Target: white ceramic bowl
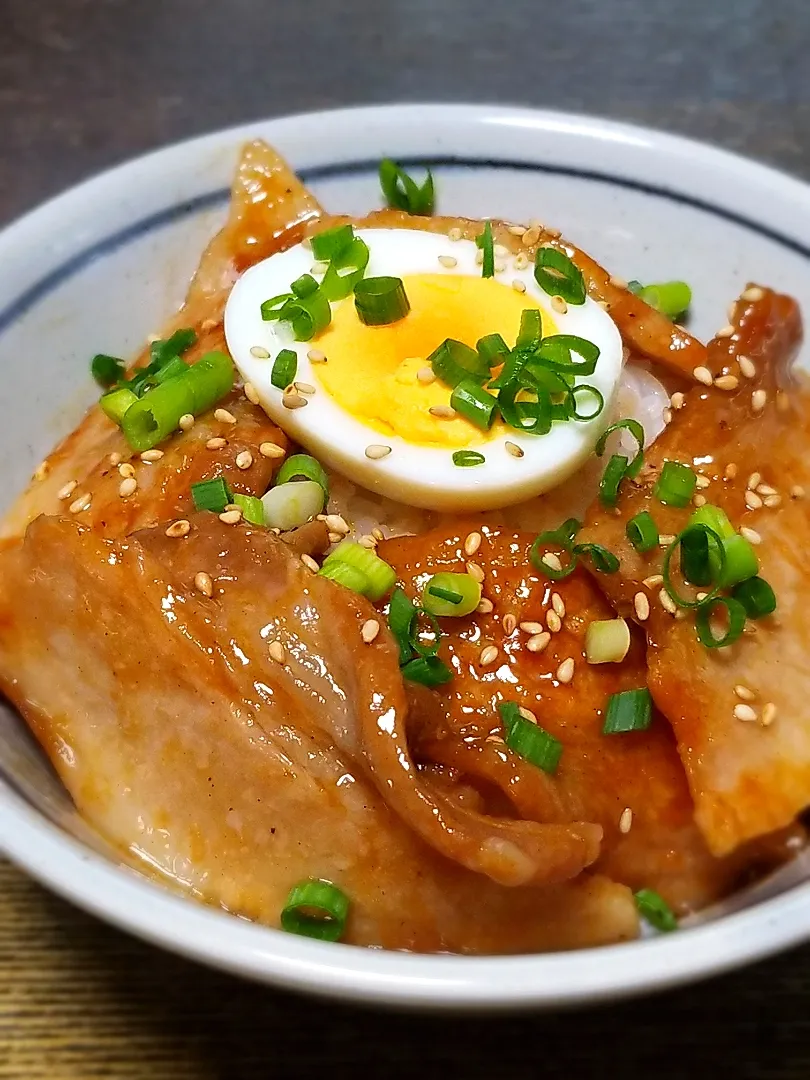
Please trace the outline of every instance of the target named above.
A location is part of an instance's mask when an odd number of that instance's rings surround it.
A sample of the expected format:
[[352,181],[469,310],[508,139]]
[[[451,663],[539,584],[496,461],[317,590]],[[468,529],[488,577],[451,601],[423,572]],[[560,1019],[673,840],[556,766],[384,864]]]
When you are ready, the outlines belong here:
[[[652,280],[683,277],[693,285],[696,332],[705,335],[725,320],[724,308],[750,276],[802,297],[810,296],[810,188],[777,172],[699,144],[630,126],[548,112],[472,106],[395,106],[304,115],[249,125],[175,146],[121,166],[53,200],[0,233],[0,359],[2,363],[0,460],[5,498],[20,489],[53,442],[72,427],[94,395],[87,359],[99,349],[123,355],[134,350],[179,303],[205,242],[225,215],[228,185],[242,142],[261,135],[282,149],[330,209],[361,213],[379,202],[375,166],[382,155],[434,165],[442,210],[483,217],[538,218],[556,225],[622,277]],[[810,936],[810,866],[800,858],[766,883],[701,916],[676,934],[615,946],[563,954],[476,958],[389,953],[299,939],[186,901],[123,865],[83,823],[15,714],[0,713],[0,850],[57,892],[122,928],[188,956],[268,983],[361,1001],[450,1009],[551,1006],[606,999],[686,982],[766,955]]]

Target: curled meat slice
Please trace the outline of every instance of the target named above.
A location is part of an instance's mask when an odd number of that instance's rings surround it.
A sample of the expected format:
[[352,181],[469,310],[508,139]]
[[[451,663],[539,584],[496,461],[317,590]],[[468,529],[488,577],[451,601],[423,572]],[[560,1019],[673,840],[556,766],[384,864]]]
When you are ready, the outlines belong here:
[[[595,504],[588,515],[581,541],[600,543],[620,557],[620,572],[596,580],[619,611],[634,615],[634,598],[641,592],[648,600],[652,614],[644,624],[648,639],[648,684],[657,704],[672,725],[689,780],[699,824],[712,850],[720,854],[787,824],[810,803],[810,626],[807,615],[810,593],[806,565],[810,520],[810,465],[806,451],[810,412],[807,392],[798,386],[790,368],[802,336],[798,305],[790,298],[751,286],[735,306],[732,336],[717,337],[709,346],[712,368],[727,376],[721,387],[696,385],[674,411],[672,421],[646,454],[646,467],[635,484],[625,484],[617,513]],[[703,479],[699,497],[724,509],[735,528],[749,530],[760,564],[760,573],[774,588],[778,603],[776,614],[750,625],[736,645],[709,651],[698,640],[692,615],[675,618],[661,603],[662,548],[640,556],[625,538],[627,519],[647,509],[663,534],[675,534],[685,527],[693,507],[681,510],[659,504],[652,491],[665,460],[689,463]]]

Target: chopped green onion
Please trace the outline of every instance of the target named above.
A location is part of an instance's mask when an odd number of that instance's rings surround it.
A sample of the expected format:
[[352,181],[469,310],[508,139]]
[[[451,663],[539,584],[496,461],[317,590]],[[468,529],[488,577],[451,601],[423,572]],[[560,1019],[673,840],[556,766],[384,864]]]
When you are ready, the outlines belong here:
[[765,579],[755,576],[737,585],[732,592],[732,597],[743,606],[749,618],[757,619],[770,614],[776,609],[777,603],[773,589]]
[[281,390],[285,390],[294,381],[297,371],[297,354],[292,349],[282,349],[275,358],[271,372],[271,384]]
[[453,452],[452,457],[453,464],[459,467],[474,467],[485,463],[486,459],[484,455],[475,451],[461,450]]
[[568,563],[564,564],[560,570],[558,570],[545,561],[545,554],[540,552],[540,548],[552,542],[543,538],[554,535],[551,533],[543,533],[535,539],[530,552],[530,560],[535,568],[552,580],[562,580],[574,572],[578,564],[578,556],[573,554]]
[[484,225],[483,231],[476,239],[476,245],[483,251],[482,272],[482,277],[487,278],[493,277],[495,272],[494,265],[494,247],[491,222],[487,220]]
[[139,400],[136,394],[126,387],[121,387],[101,396],[99,401],[100,407],[108,417],[120,426],[128,409]]
[[314,259],[321,262],[328,262],[343,252],[354,239],[354,230],[352,224],[344,224],[335,226],[322,232],[315,234],[310,238],[312,251]]
[[[408,641],[412,651],[423,657],[435,656],[438,651],[442,634],[438,622],[434,615],[424,607],[416,608],[415,616],[410,628]],[[429,627],[424,631],[420,626],[420,620],[423,616],[428,621]],[[425,633],[433,639],[427,642],[421,640]]]
[[523,369],[535,355],[535,346],[517,347],[509,352],[504,359],[502,370],[497,377],[489,382],[489,389],[498,389],[510,387],[516,384],[520,385],[519,380]]
[[722,588],[729,588],[755,576],[759,569],[759,563],[756,552],[752,544],[742,535],[734,533],[722,541],[725,553],[725,566],[719,580]]
[[407,315],[411,308],[401,279],[393,276],[381,276],[372,278],[364,278],[355,285],[354,292],[356,310],[360,321],[367,325],[377,326],[395,323]]
[[196,342],[197,338],[196,332],[191,328],[182,328],[175,331],[167,340],[155,340],[150,347],[150,356],[151,362],[150,366],[155,365],[154,371],[158,369],[175,357],[181,355]]
[[480,383],[489,377],[490,368],[478,352],[458,340],[447,338],[426,358],[436,377],[450,387],[456,387],[459,383],[471,379]]
[[319,462],[308,454],[295,454],[286,459],[278,471],[276,478],[277,484],[293,481],[311,480],[317,483],[322,487],[326,498],[329,493],[329,482],[327,474]]
[[670,932],[676,930],[678,926],[677,919],[669,906],[658,893],[651,889],[642,889],[635,893],[634,897],[638,911],[645,920],[656,929],[662,932]]
[[696,586],[705,586],[711,583],[715,578],[715,571],[713,567],[710,552],[709,532],[700,528],[688,528],[684,531],[681,543],[680,562],[682,575],[685,581]]
[[261,526],[265,524],[265,517],[264,506],[260,498],[254,496],[235,493],[232,500],[233,504],[239,506],[242,512],[242,516],[245,521],[253,525]]
[[220,477],[196,483],[191,486],[191,493],[195,509],[199,511],[210,511],[218,514],[223,512],[226,506],[232,502],[232,496],[225,479]]
[[542,338],[542,317],[539,309],[523,309],[521,316],[519,330],[516,341],[516,346],[525,346],[540,342]]
[[[298,341],[308,341],[328,327],[331,321],[331,310],[329,301],[323,291],[318,287],[313,291],[292,297],[285,303],[278,315],[279,320],[290,324],[294,338]],[[303,279],[299,278],[295,284],[299,285]]]
[[524,434],[537,435],[547,434],[551,429],[554,417],[552,402],[549,392],[538,389],[534,391],[535,400],[516,400],[523,389],[517,380],[501,389],[498,398],[498,406],[505,423]]
[[403,589],[397,587],[393,591],[389,605],[388,621],[392,633],[400,649],[400,665],[407,663],[413,655],[413,651],[410,641],[412,627],[417,615],[416,605],[408,598]]
[[580,555],[589,557],[595,569],[601,573],[611,574],[617,572],[620,566],[619,560],[612,552],[600,545],[591,543],[574,545],[573,552],[576,557]]
[[146,396],[138,399],[126,410],[121,421],[122,429],[132,449],[139,453],[154,447],[177,430],[181,416],[195,413],[195,402],[193,388],[187,377],[177,377],[155,388]]
[[291,293],[280,294],[265,301],[260,306],[261,316],[264,321],[275,321],[279,319],[285,306],[293,297]]
[[726,514],[722,509],[711,504],[707,504],[694,511],[689,519],[688,525],[702,524],[707,526],[725,540],[734,535],[735,531]]
[[335,302],[349,296],[363,277],[370,258],[369,247],[360,237],[353,239],[346,249],[333,258],[322,281],[322,291],[329,301]]
[[422,603],[426,611],[438,616],[465,616],[475,611],[481,601],[481,586],[470,574],[442,572],[432,576],[425,584],[422,595]]
[[621,483],[627,474],[628,460],[624,455],[616,454],[609,459],[608,464],[601,478],[599,496],[603,505],[616,507]]
[[322,576],[362,596],[367,586],[367,580],[365,574],[353,567],[339,561],[332,564],[323,566],[319,572]]
[[[696,614],[696,629],[699,640],[707,648],[718,648],[733,644],[742,634],[746,619],[746,610],[743,604],[732,598],[717,596],[699,608]],[[712,615],[716,609],[721,607],[725,610],[728,624],[726,631],[719,638],[715,637],[711,624]]]
[[[557,334],[544,338],[534,352],[534,357],[543,362],[554,371],[580,377],[590,376],[595,372],[600,350],[596,344],[576,335],[566,334]],[[572,359],[572,352],[581,357],[581,363]]]
[[311,274],[305,273],[292,282],[291,289],[294,296],[302,299],[313,295],[319,288],[317,281]]
[[625,534],[636,551],[643,554],[658,546],[659,538],[659,531],[651,515],[646,511],[642,511],[627,522]]
[[453,679],[453,672],[441,659],[436,656],[418,657],[405,664],[402,668],[403,677],[411,681],[429,687],[442,685]]
[[180,377],[173,378],[148,394],[151,401],[155,394],[184,383],[191,388],[193,401],[191,408],[184,410],[198,416],[212,407],[232,390],[234,377],[234,370],[231,358],[221,351],[213,351],[206,354],[193,364],[188,366],[186,372]]
[[614,693],[608,698],[603,727],[603,734],[616,734],[648,730],[652,719],[652,700],[649,690],[645,687]]
[[483,363],[489,370],[504,363],[510,351],[501,334],[493,333],[479,339],[476,346],[477,351]]
[[[707,525],[701,524],[690,525],[676,536],[665,552],[662,569],[664,584],[667,592],[677,606],[685,608],[698,608],[714,599],[721,587],[726,561],[726,553],[723,539]],[[680,595],[673,582],[670,569],[672,557],[678,548],[682,550],[685,538],[688,547],[692,542],[690,534],[699,531],[705,532],[708,543],[714,547],[715,557],[708,560],[713,576],[706,584],[714,583],[710,592],[706,594],[702,600],[690,600]],[[684,577],[683,555],[681,555],[681,572]]]
[[631,636],[627,622],[621,618],[606,620],[593,620],[586,629],[585,652],[587,662],[591,664],[612,663],[624,661],[630,646]]
[[185,375],[190,367],[179,357],[173,357],[152,376],[155,384],[158,385],[176,377]]
[[620,430],[627,430],[635,439],[638,445],[637,452],[627,465],[625,474],[632,479],[637,475],[643,463],[643,457],[645,438],[645,433],[642,425],[636,420],[632,418],[625,418],[611,425],[603,432],[595,446],[595,454],[599,457],[603,456],[609,436],[614,432]]
[[382,159],[379,168],[379,178],[382,191],[387,205],[392,208],[404,211],[411,215],[428,216],[433,215],[434,203],[434,182],[430,169],[426,169],[426,177],[421,187],[398,165],[390,159]]
[[[602,412],[605,403],[604,397],[596,387],[588,384],[579,384],[572,388],[570,392],[570,396],[572,401],[572,407],[569,415],[571,419],[582,422],[586,422],[594,419]],[[587,413],[583,413],[578,410],[576,402],[576,395],[581,393],[589,393],[595,400],[595,404],[591,411]]]
[[663,504],[682,508],[688,505],[695,491],[697,480],[696,473],[688,466],[678,461],[666,461],[663,466],[654,490],[655,497]]
[[586,288],[582,273],[564,253],[554,248],[541,247],[536,252],[534,276],[538,286],[551,296],[559,295],[567,302],[574,305],[584,304],[586,297]]
[[102,387],[110,387],[120,379],[125,370],[125,363],[122,359],[105,354],[96,354],[91,361],[91,374],[95,381]]
[[261,500],[264,508],[264,522],[270,528],[277,528],[285,531],[305,524],[322,511],[326,500],[326,495],[322,486],[314,480],[297,480],[284,483],[278,483],[263,495]]
[[692,295],[689,285],[682,281],[672,281],[642,286],[637,293],[642,300],[674,321],[680,318],[688,309],[691,303]]
[[498,404],[497,399],[472,380],[468,379],[457,384],[454,389],[450,399],[450,406],[458,413],[482,430],[489,430],[495,418]]
[[563,750],[563,745],[558,739],[536,724],[522,716],[516,703],[505,701],[498,704],[505,731],[505,743],[513,752],[549,774],[553,774],[557,769]]
[[339,941],[344,931],[349,909],[349,899],[341,890],[328,881],[311,879],[297,884],[291,889],[281,915],[281,926],[287,932],[324,941]]
[[321,568],[321,573],[336,562],[344,563],[360,571],[366,579],[366,585],[362,591],[365,596],[374,601],[380,600],[392,587],[396,579],[396,574],[393,568],[369,549],[349,540],[344,540],[328,555]]

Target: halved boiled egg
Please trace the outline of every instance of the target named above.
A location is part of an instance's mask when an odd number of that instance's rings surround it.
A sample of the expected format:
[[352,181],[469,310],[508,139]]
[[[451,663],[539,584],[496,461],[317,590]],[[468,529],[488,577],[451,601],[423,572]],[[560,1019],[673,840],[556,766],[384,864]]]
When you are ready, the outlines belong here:
[[[581,305],[556,304],[536,283],[532,269],[510,259],[493,277],[483,278],[476,243],[411,229],[362,229],[355,232],[370,248],[365,277],[391,276],[401,278],[411,310],[387,326],[366,325],[358,316],[353,295],[332,305],[330,325],[310,341],[292,341],[288,324],[262,321],[261,304],[290,290],[291,283],[314,268],[310,247],[302,243],[252,266],[234,285],[225,310],[225,331],[229,350],[243,378],[254,387],[266,412],[293,438],[324,463],[366,488],[407,504],[441,511],[493,509],[527,499],[560,484],[583,464],[610,418],[610,407],[622,371],[622,345],[619,332],[607,313],[589,297]],[[510,347],[515,343],[525,309],[540,310],[543,335],[575,335],[599,347],[595,371],[582,381],[598,390],[606,405],[592,420],[555,422],[547,435],[528,435],[498,419],[485,431],[450,407],[452,388],[435,377],[427,358],[448,338],[472,347],[485,336],[499,333]],[[293,350],[298,361],[294,381],[300,392],[288,395],[271,383],[274,360],[282,349]]]

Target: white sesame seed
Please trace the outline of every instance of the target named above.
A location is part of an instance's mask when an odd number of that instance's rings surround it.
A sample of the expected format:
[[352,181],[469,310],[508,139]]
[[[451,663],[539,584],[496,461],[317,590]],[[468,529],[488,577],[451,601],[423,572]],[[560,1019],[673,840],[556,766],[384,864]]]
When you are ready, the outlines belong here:
[[128,477],[122,481],[119,487],[119,496],[122,498],[127,498],[134,494],[138,486],[137,480],[133,477]]
[[738,355],[737,360],[741,374],[747,379],[751,379],[755,377],[756,373],[756,367],[751,359],[744,355]]
[[501,258],[506,258],[510,254],[509,249],[502,244],[498,243],[493,244],[493,252],[496,257]]
[[517,617],[512,613],[507,613],[503,618],[502,623],[504,632],[508,637],[515,631],[517,624]]
[[273,459],[278,459],[285,456],[286,451],[280,445],[267,441],[260,444],[259,451],[262,456]]
[[274,640],[268,644],[268,653],[271,659],[278,663],[283,664],[286,658],[286,653],[284,647],[281,642]]
[[481,546],[482,536],[480,532],[475,532],[475,531],[468,534],[464,541],[463,548],[465,556],[469,558],[475,554]]
[[529,257],[523,252],[519,252],[514,258],[513,263],[514,269],[520,271],[527,269],[529,265]]
[[546,623],[548,630],[552,633],[558,633],[562,627],[562,622],[559,615],[553,610],[549,610],[546,615]]
[[609,279],[609,283],[616,288],[621,289],[628,289],[628,284],[627,280],[615,275],[611,275]]
[[456,415],[456,410],[448,405],[436,405],[430,407],[428,411],[434,417],[442,419],[453,419]]
[[540,653],[547,647],[551,639],[550,633],[544,630],[543,632],[533,635],[528,639],[525,646],[527,650],[532,653]]
[[78,486],[78,482],[76,480],[72,480],[67,483],[58,491],[57,496],[58,500],[65,500],[71,497],[71,496]]
[[109,462],[112,467],[117,467],[122,460],[122,455],[117,452],[113,452],[109,457]]
[[150,464],[161,460],[164,455],[164,451],[157,449],[152,449],[142,452],[140,455],[140,460],[144,463]]
[[643,579],[642,584],[649,589],[653,589],[663,584],[663,576],[660,574],[654,574]]
[[756,710],[747,704],[739,704],[734,707],[733,712],[735,719],[746,722],[753,722],[757,721],[758,717]]
[[328,532],[328,538],[330,543],[338,543],[343,538],[342,534],[332,532]]
[[310,349],[307,353],[307,357],[312,364],[327,363],[327,357],[321,350],[315,349]]
[[210,575],[205,572],[199,572],[195,575],[194,582],[195,588],[203,595],[210,598],[213,594],[213,583]]
[[512,441],[507,440],[505,443],[505,448],[510,455],[516,458],[522,458],[526,452],[522,448]]
[[385,540],[385,536],[383,532],[380,528],[376,527],[372,529],[372,537],[379,542]]
[[50,465],[47,460],[43,460],[37,467],[34,472],[33,477],[34,481],[40,482],[46,478],[50,471]]
[[665,425],[671,424],[672,419],[672,411],[668,408],[664,408],[662,411],[662,419]]
[[536,621],[524,621],[519,624],[521,631],[533,635],[544,632],[545,628],[544,624]]
[[736,375],[727,374],[717,377],[714,381],[714,385],[719,389],[726,391],[733,391],[737,389],[739,385],[739,380]]
[[380,623],[374,619],[367,619],[364,623],[361,629],[361,636],[364,643],[369,644],[373,642],[379,633],[380,627]]
[[118,470],[119,475],[123,478],[130,478],[135,476],[135,471],[134,467],[131,463],[127,462],[119,465]]
[[255,405],[259,405],[260,398],[258,392],[253,384],[247,381],[244,386],[244,393],[249,402]]
[[726,465],[724,472],[724,479],[732,480],[736,478],[738,472],[738,468],[736,464],[732,462]]
[[223,408],[217,408],[214,413],[214,419],[220,422],[228,424],[236,424],[236,419],[231,412]]
[[345,520],[340,514],[327,514],[324,518],[325,523],[330,531],[343,535],[347,535],[350,531],[350,527]]
[[263,359],[268,359],[270,355],[269,351],[263,346],[254,345],[249,350],[251,355],[256,358]]
[[722,327],[717,331],[715,336],[722,339],[732,337],[735,332],[734,325],[728,324]]
[[475,262],[478,266],[483,264],[484,255],[483,250],[478,249],[475,254]]
[[480,653],[478,661],[481,666],[489,666],[497,660],[499,653],[498,647],[490,645],[483,648]]
[[526,284],[520,279],[515,278],[512,282],[512,288],[516,291],[521,294],[526,292]]
[[636,617],[642,622],[648,619],[650,612],[650,607],[648,598],[645,593],[640,591],[634,596],[634,606]]
[[301,555],[301,562],[310,570],[314,573],[317,573],[320,569],[319,565],[316,560],[309,555],[305,553]]
[[546,552],[541,558],[541,562],[551,569],[558,572],[562,570],[562,565],[558,556],[552,552]]
[[755,546],[761,544],[762,539],[760,533],[753,529],[747,526],[742,526],[740,529],[740,534],[750,543]]
[[221,522],[228,525],[233,525],[239,522],[242,517],[242,513],[241,509],[235,509],[231,510],[227,510],[218,515]]
[[481,614],[488,614],[492,612],[494,607],[492,601],[487,598],[482,598],[477,607],[476,611]]
[[375,460],[381,459],[387,456],[392,452],[392,447],[380,444],[371,444],[365,447],[365,456],[370,459]]
[[742,684],[738,684],[734,686],[734,694],[744,702],[750,702],[755,700],[756,694],[748,687]]
[[667,548],[674,542],[675,538],[675,534],[659,534],[659,547],[663,548]]
[[454,257],[449,255],[439,255],[438,260],[441,265],[446,268],[454,268],[457,264],[458,260]]
[[696,477],[696,485],[698,489],[704,490],[710,486],[710,482],[709,478],[699,473]]
[[171,524],[165,531],[165,536],[172,538],[180,538],[188,535],[191,527],[189,521],[184,519],[179,519]]
[[474,580],[480,584],[483,583],[485,576],[483,569],[476,563],[468,560],[465,565],[466,571]]
[[685,395],[681,392],[674,392],[670,400],[670,403],[673,408],[678,409],[683,407],[685,400]]
[[741,295],[741,299],[751,302],[755,302],[761,300],[764,296],[764,290],[758,286],[749,286]]
[[292,392],[285,392],[282,396],[282,406],[290,410],[295,410],[303,407],[307,405],[307,401],[305,397],[294,391]]
[[72,514],[76,514],[88,510],[91,504],[92,496],[88,493],[83,493],[72,502],[69,507],[69,512]]
[[795,499],[799,499],[804,498],[805,494],[805,489],[800,485],[793,485],[790,490],[790,494],[791,498]]
[[555,239],[561,237],[561,230],[557,228],[553,227],[548,227],[544,230],[548,236]]
[[744,497],[745,504],[748,509],[754,510],[762,508],[763,504],[762,498],[753,491],[747,490]]
[[553,295],[550,302],[553,310],[560,314],[566,314],[568,309],[567,303],[564,298],[558,295]]
[[732,323],[736,313],[736,301],[732,301],[729,305],[727,309],[727,314],[728,322]]
[[224,448],[227,444],[227,440],[220,437],[215,437],[210,439],[206,443],[206,448],[209,450],[219,450]]
[[711,386],[713,382],[713,378],[709,369],[704,366],[698,366],[693,369],[693,376],[696,381],[707,386]]
[[777,712],[777,706],[772,702],[768,702],[763,707],[761,717],[761,724],[766,727],[771,725],[775,720]]
[[757,492],[762,496],[766,496],[778,494],[778,491],[770,485],[763,483],[759,483],[756,487]]
[[452,227],[448,232],[448,239],[453,242],[461,240],[463,234],[461,228],[457,227]]
[[359,541],[360,545],[371,550],[375,549],[377,542],[374,536],[370,534],[365,534],[359,537]]
[[626,807],[622,812],[620,817],[618,826],[620,833],[626,835],[631,829],[633,818],[633,812],[630,807]]
[[565,617],[566,609],[564,601],[560,593],[554,592],[551,597],[551,601],[553,610],[561,619]]
[[179,429],[185,432],[189,431],[194,425],[195,419],[192,413],[186,413],[179,418],[178,425]]
[[530,247],[536,245],[540,238],[541,232],[540,228],[535,225],[524,232],[521,239],[523,246]]
[[705,495],[698,493],[696,493],[693,497],[692,501],[694,506],[699,508],[705,505],[707,501],[707,499]]
[[236,457],[235,461],[237,468],[244,471],[250,468],[253,463],[253,456],[250,451],[246,450],[239,453]]
[[514,236],[521,237],[526,231],[526,226],[520,225],[509,225],[508,228],[508,232]]
[[521,705],[518,710],[521,717],[531,723],[537,724],[538,723],[536,715],[529,709]]
[[316,387],[310,383],[297,381],[293,384],[295,389],[295,390],[304,395],[310,396],[316,393]]
[[663,608],[669,613],[673,615],[677,612],[677,606],[672,598],[665,588],[662,588],[659,593],[659,600]]
[[751,401],[753,412],[761,412],[765,407],[767,400],[767,392],[763,389],[759,388],[753,392]]
[[427,366],[420,369],[417,373],[417,380],[425,385],[429,385],[436,381],[436,376],[431,367]]
[[777,494],[767,496],[763,499],[763,503],[766,508],[775,508],[781,505],[782,500],[781,495]]
[[494,261],[494,271],[497,273],[501,273],[505,271],[507,266],[505,259],[497,259],[497,257]]
[[562,662],[557,669],[556,674],[556,679],[563,684],[567,684],[571,682],[573,678],[575,666],[575,662],[573,658],[569,657]]

